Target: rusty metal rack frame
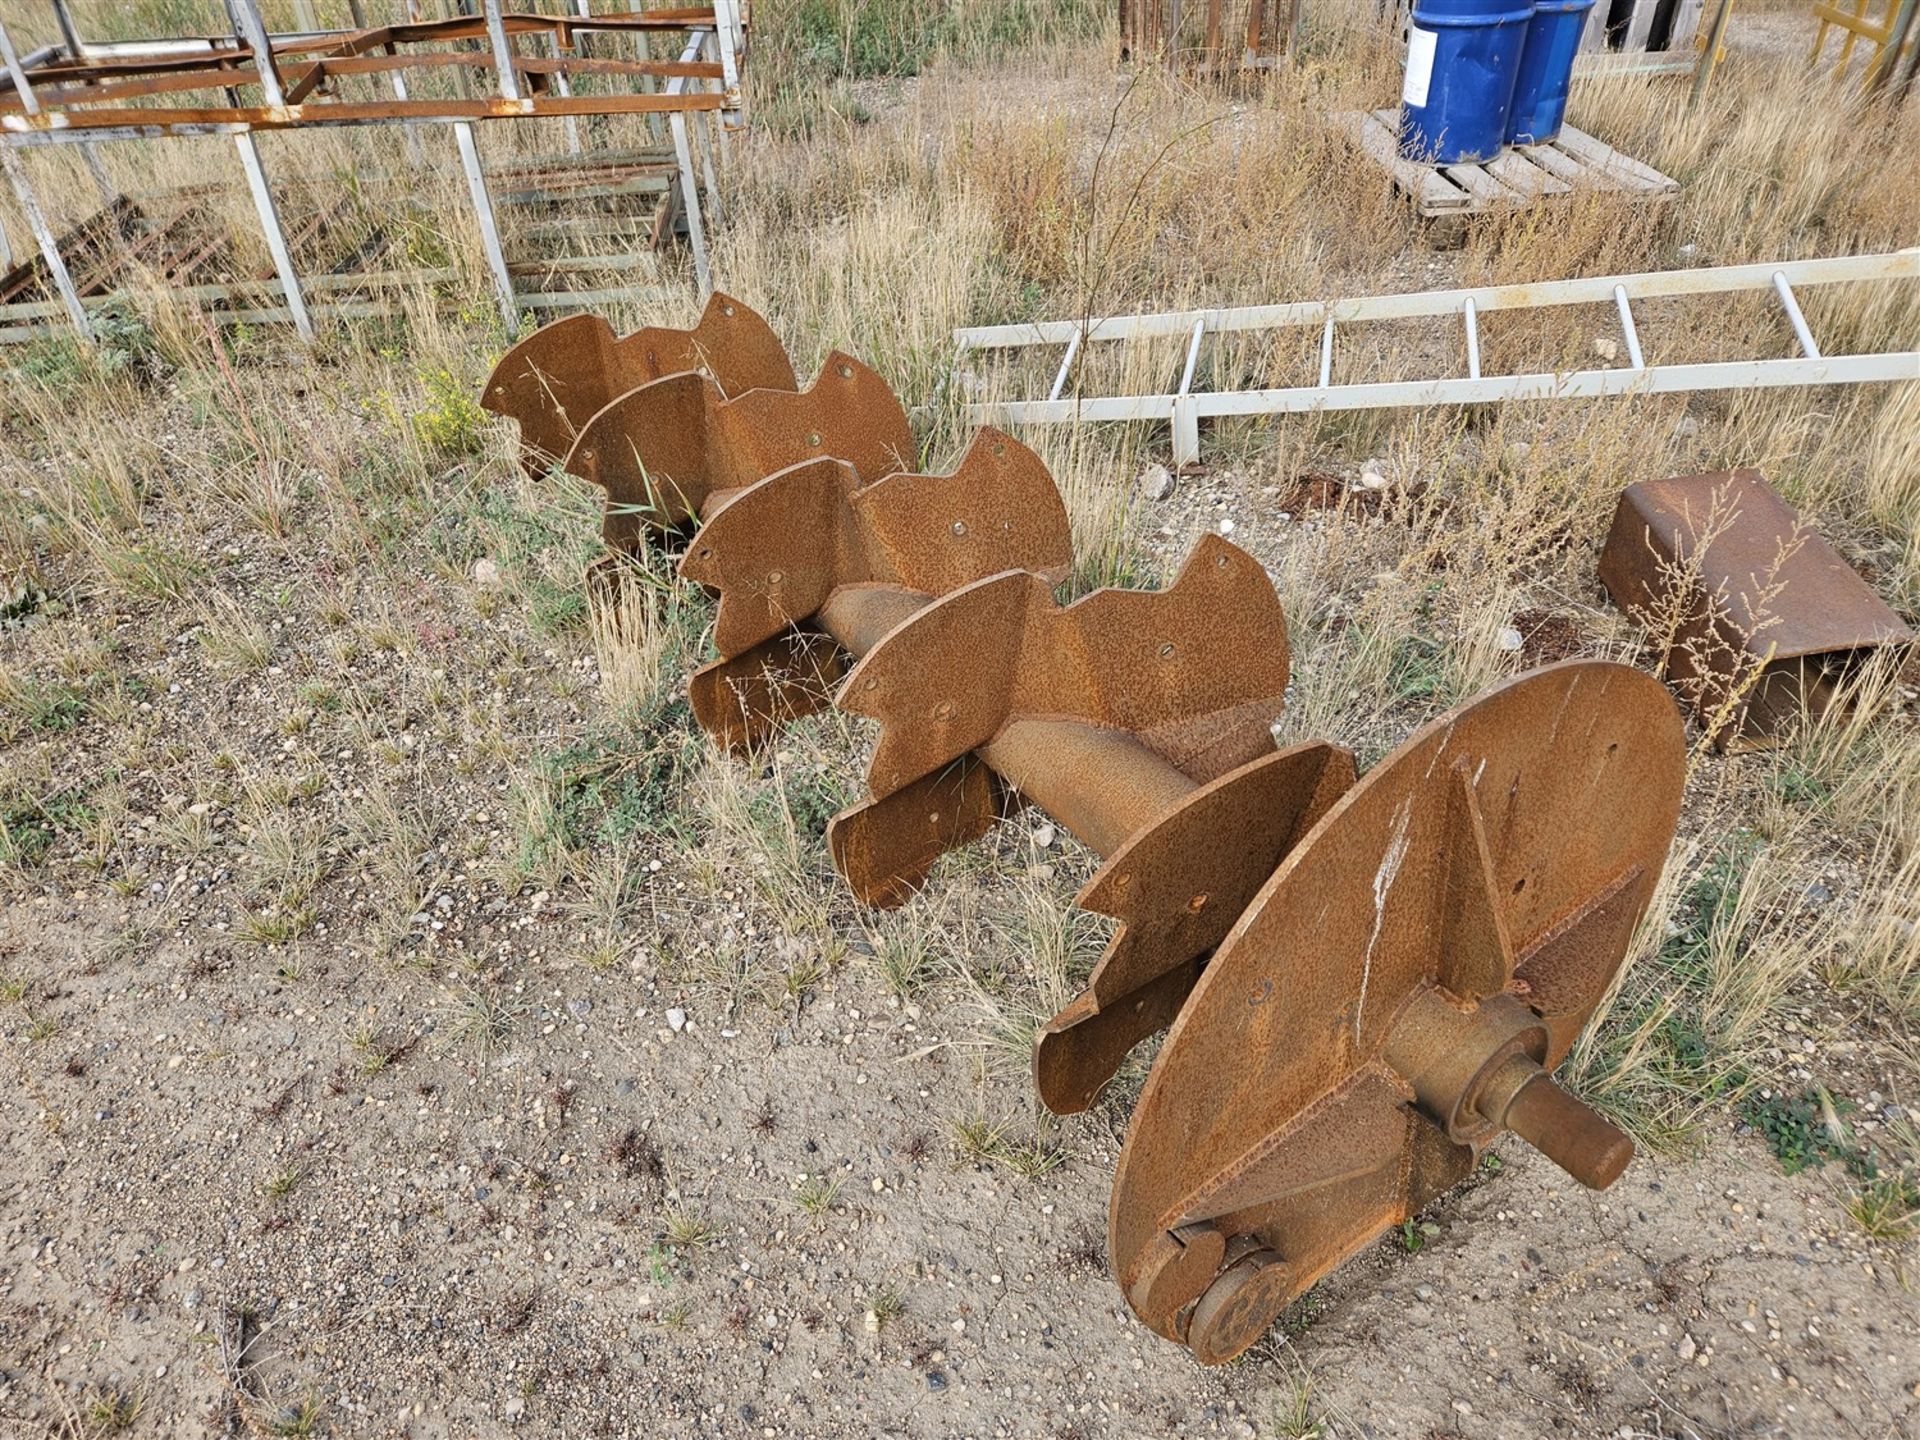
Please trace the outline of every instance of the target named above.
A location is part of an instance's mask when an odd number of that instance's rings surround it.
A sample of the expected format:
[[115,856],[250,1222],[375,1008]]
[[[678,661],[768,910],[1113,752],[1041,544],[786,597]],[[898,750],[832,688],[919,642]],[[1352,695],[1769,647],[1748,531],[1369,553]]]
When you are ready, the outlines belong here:
[[[1126,421],[1170,421],[1176,463],[1198,462],[1200,419],[1338,410],[1583,399],[1651,394],[1920,380],[1920,337],[1906,337],[1902,349],[1832,356],[1822,351],[1801,310],[1794,286],[1855,282],[1893,282],[1920,278],[1920,246],[1896,252],[1285,304],[957,329],[957,365],[968,352],[1058,348],[1063,355],[1046,398],[971,403],[967,415],[980,423],[1023,425]],[[1632,301],[1768,290],[1774,292],[1801,352],[1789,357],[1666,364],[1646,360],[1631,305]],[[1576,371],[1486,375],[1481,367],[1478,317],[1491,312],[1610,302],[1616,308],[1626,365]],[[1336,330],[1354,322],[1459,316],[1467,373],[1459,378],[1335,384]],[[1308,327],[1322,328],[1317,384],[1252,390],[1197,391],[1194,385],[1201,348],[1209,335]],[[1069,393],[1076,363],[1090,344],[1133,342],[1170,337],[1189,339],[1177,389],[1155,395],[1083,396]]]
[[1188,65],[1216,71],[1271,68],[1284,53],[1297,51],[1307,0],[1208,0],[1204,7],[1183,5],[1182,0],[1119,0],[1119,18],[1122,58],[1159,58],[1169,65]]
[[[452,126],[496,294],[509,333],[518,330],[519,305],[472,126],[482,120],[558,118],[567,124],[570,147],[578,151],[581,117],[633,115],[667,119],[677,171],[675,192],[703,293],[711,286],[705,233],[715,196],[715,154],[726,152],[726,131],[743,123],[740,69],[747,48],[743,0],[714,0],[706,6],[593,14],[588,0],[571,0],[578,14],[555,16],[506,11],[500,0],[482,0],[478,14],[392,25],[366,25],[363,0],[350,0],[353,28],[269,34],[255,0],[224,0],[231,33],[178,39],[90,44],[80,39],[65,0],[55,0],[63,41],[20,55],[0,22],[0,159],[69,320],[85,337],[93,335],[88,315],[18,151],[49,145],[82,145],[107,203],[116,199],[92,148],[96,143],[176,136],[233,135],[272,258],[284,307],[304,338],[313,335],[312,318],[255,140],[258,131],[369,125],[403,125],[417,151],[419,125]],[[586,54],[588,39],[685,35],[674,59],[616,59]],[[438,70],[459,76],[460,95],[416,98],[407,77]],[[371,100],[343,96],[343,82],[383,77],[392,95]],[[573,81],[588,78],[629,88],[576,94]],[[0,267],[12,268],[12,244],[0,234]],[[493,93],[474,94],[473,76],[486,76]],[[519,41],[538,42],[546,54],[520,54]]]
[[[588,151],[578,155],[535,156],[489,170],[490,188],[496,207],[540,210],[633,204],[629,215],[591,214],[600,248],[629,234],[640,249],[552,258],[516,257],[513,240],[580,223],[562,217],[502,228],[517,308],[540,315],[590,309],[617,302],[667,302],[666,287],[620,284],[621,273],[642,265],[645,245],[670,224],[677,180],[672,150],[653,147],[635,151]],[[56,238],[81,303],[90,313],[124,306],[158,282],[169,298],[200,306],[208,321],[220,326],[292,323],[273,268],[229,275],[234,251],[224,225],[208,222],[207,201],[216,184],[124,194]],[[356,244],[331,241],[348,198],[323,188],[318,206],[303,211],[297,200],[279,207],[309,315],[315,322],[366,319],[392,312],[402,292],[422,298],[436,310],[456,310],[471,302],[455,265],[386,265],[404,244],[400,228],[428,223],[432,213],[415,198],[401,193],[382,214],[387,221]],[[0,345],[27,343],[47,336],[65,313],[60,299],[43,299],[45,267],[36,256],[0,274]],[[609,277],[600,288],[568,288],[571,277]],[[361,186],[405,177],[360,175]]]

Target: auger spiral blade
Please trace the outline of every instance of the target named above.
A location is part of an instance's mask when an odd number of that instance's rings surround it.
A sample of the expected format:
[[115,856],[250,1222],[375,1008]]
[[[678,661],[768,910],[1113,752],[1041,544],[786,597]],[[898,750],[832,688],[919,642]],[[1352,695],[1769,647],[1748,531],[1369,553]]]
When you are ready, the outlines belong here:
[[870,482],[910,467],[916,453],[906,412],[880,375],[851,357],[835,351],[811,386],[798,392],[763,389],[732,396],[704,374],[679,373],[625,392],[596,413],[581,431],[564,461],[567,472],[601,486],[607,493],[602,535],[612,549],[635,549],[649,532],[672,531],[711,514],[737,491],[802,461],[832,459],[847,463],[862,480]]
[[1109,1253],[1118,1282],[1142,1322],[1214,1364],[1240,1353],[1313,1281],[1464,1178],[1481,1148],[1512,1129],[1588,1186],[1608,1185],[1631,1158],[1631,1141],[1549,1078],[1612,981],[1650,897],[1676,827],[1687,757],[1674,702],[1655,679],[1613,662],[1571,661],[1513,679],[1430,724],[1358,782],[1293,849],[1216,950],[1161,1048],[1133,1117],[1111,1196]]
[[1081,894],[1080,903],[1123,920],[1088,990],[1049,1024],[1036,1051],[1035,1072],[1042,1100],[1060,1113],[1086,1108],[1132,1046],[1172,1021],[1211,951],[1293,843],[1353,780],[1351,755],[1318,743],[1275,752],[1271,733],[1288,677],[1287,629],[1270,580],[1256,561],[1224,540],[1208,536],[1164,592],[1105,590],[1061,608],[1044,578],[1013,572],[964,587],[892,631],[848,676],[837,703],[883,724],[869,778],[872,799],[837,816],[828,831],[837,867],[864,903],[896,905],[917,889],[942,851],[977,837],[993,821],[1002,791],[1030,799],[1109,860]]
[[1029,569],[1056,583],[1071,569],[1069,518],[1048,470],[1035,453],[998,430],[982,429],[948,475],[895,473],[865,484],[854,466],[833,458],[801,462],[737,492],[713,512],[681,561],[681,575],[718,595],[713,641],[721,657],[695,673],[690,690],[695,714],[709,734],[733,751],[751,748],[784,723],[826,703],[824,683],[841,673],[821,651],[864,654],[893,626],[960,585],[1013,568]]
[[739,301],[716,291],[693,329],[647,327],[618,338],[603,317],[587,314],[571,316],[542,327],[513,346],[496,365],[482,392],[482,407],[518,423],[522,466],[536,478],[565,457],[592,417],[625,392],[677,373],[700,373],[710,378],[727,397],[763,389],[791,392],[798,387],[794,370],[778,337],[759,314]]

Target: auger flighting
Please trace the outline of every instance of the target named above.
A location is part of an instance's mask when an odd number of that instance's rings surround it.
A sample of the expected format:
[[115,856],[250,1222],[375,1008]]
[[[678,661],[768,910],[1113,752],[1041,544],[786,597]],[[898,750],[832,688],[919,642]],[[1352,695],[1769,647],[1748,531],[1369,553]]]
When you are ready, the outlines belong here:
[[837,351],[804,391],[764,321],[736,300],[717,295],[694,331],[644,330],[626,340],[572,320],[539,332],[507,354],[489,382],[488,407],[518,420],[531,466],[553,463],[607,491],[605,538],[618,551],[691,530],[680,573],[716,594],[715,658],[692,677],[692,706],[703,728],[729,750],[749,751],[827,700],[881,725],[865,800],[834,818],[827,835],[836,867],[863,904],[896,905],[928,881],[935,860],[1022,804],[1035,804],[1105,859],[1076,902],[1122,921],[1084,991],[1042,1030],[1034,1061],[1040,1098],[1059,1113],[1087,1109],[1137,1043],[1168,1030],[1131,1120],[1109,1211],[1109,1261],[1142,1322],[1212,1364],[1242,1352],[1316,1279],[1464,1178],[1487,1143],[1511,1130],[1591,1187],[1612,1183],[1633,1153],[1630,1140],[1550,1078],[1623,961],[1676,827],[1686,751],[1677,711],[1659,683],[1613,662],[1571,661],[1514,678],[1429,724],[1356,783],[1353,756],[1326,742],[1276,749],[1271,735],[1290,673],[1286,623],[1270,578],[1250,554],[1208,536],[1163,591],[1100,590],[1063,607],[1054,597],[1072,562],[1066,510],[1043,462],[1011,436],[983,428],[948,475],[918,473],[906,411],[876,372]]

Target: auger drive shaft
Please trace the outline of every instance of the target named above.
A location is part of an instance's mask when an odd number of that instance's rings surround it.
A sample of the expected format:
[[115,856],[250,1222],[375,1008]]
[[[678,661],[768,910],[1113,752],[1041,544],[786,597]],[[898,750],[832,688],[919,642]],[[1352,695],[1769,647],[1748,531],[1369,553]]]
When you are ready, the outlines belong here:
[[598,315],[575,315],[544,326],[513,346],[496,365],[482,392],[482,407],[519,423],[523,467],[536,477],[567,456],[579,434],[606,405],[639,386],[682,372],[708,375],[724,395],[732,396],[759,389],[794,391],[798,381],[780,339],[760,315],[734,298],[716,292],[710,297],[698,322],[691,330],[650,326],[620,338]]

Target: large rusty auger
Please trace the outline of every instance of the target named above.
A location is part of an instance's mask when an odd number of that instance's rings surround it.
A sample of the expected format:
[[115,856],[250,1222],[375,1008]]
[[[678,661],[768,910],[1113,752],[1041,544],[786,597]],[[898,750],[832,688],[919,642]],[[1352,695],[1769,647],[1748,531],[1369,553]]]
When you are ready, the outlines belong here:
[[1136,1043],[1168,1030],[1132,1116],[1110,1203],[1109,1257],[1118,1284],[1141,1321],[1211,1365],[1243,1352],[1315,1280],[1464,1178],[1485,1146],[1512,1130],[1590,1187],[1610,1185],[1633,1155],[1628,1138],[1550,1079],[1622,965],[1676,827],[1686,759],[1679,713],[1658,681],[1612,662],[1571,661],[1514,678],[1426,726],[1356,783],[1352,755],[1333,745],[1272,746],[1290,667],[1285,621],[1270,579],[1252,556],[1209,536],[1163,592],[1103,590],[1063,608],[1052,591],[1071,565],[1066,514],[1043,462],[1005,434],[983,429],[950,475],[913,474],[906,412],[875,373],[837,353],[809,389],[731,391],[715,373],[665,374],[608,399],[572,432],[566,468],[608,490],[605,536],[618,549],[703,520],[681,572],[717,593],[716,659],[693,677],[695,714],[721,744],[746,750],[839,687],[839,707],[881,723],[866,800],[835,817],[828,836],[835,863],[863,903],[897,905],[925,882],[938,855],[979,837],[1020,798],[1044,809],[1105,858],[1078,903],[1122,921],[1086,988],[1039,1036],[1034,1068],[1041,1099],[1060,1113],[1086,1109]]
[[648,327],[618,338],[604,318],[585,313],[548,324],[514,345],[495,366],[482,392],[482,407],[518,423],[522,466],[535,478],[565,458],[592,418],[616,399],[641,386],[680,373],[704,373],[728,396],[759,389],[793,391],[797,385],[794,369],[778,337],[759,313],[718,291],[711,296],[698,323],[690,329]]

